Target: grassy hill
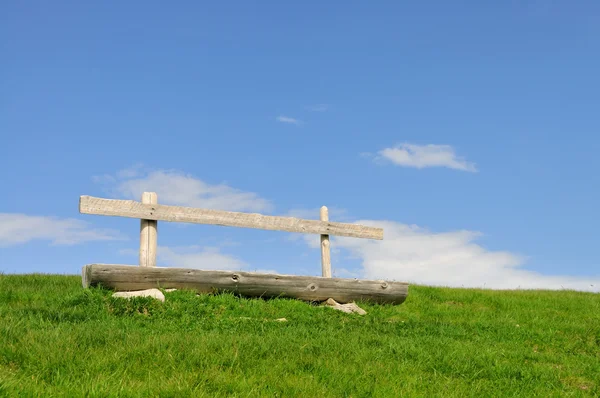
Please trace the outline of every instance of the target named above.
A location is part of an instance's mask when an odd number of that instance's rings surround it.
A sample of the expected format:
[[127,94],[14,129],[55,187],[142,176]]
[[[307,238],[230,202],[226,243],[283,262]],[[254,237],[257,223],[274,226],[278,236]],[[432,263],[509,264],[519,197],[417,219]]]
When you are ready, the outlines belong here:
[[174,397],[263,396],[343,397],[460,396],[600,396],[600,295],[576,292],[518,291],[507,292],[410,286],[408,300],[400,306],[362,305],[368,315],[348,314],[294,300],[280,299],[270,300],[237,298],[231,295],[200,296],[184,291],[169,292],[165,303],[143,298],[131,300],[113,299],[108,290],[80,288],[81,278],[73,276],[0,275],[0,396],[170,396]]

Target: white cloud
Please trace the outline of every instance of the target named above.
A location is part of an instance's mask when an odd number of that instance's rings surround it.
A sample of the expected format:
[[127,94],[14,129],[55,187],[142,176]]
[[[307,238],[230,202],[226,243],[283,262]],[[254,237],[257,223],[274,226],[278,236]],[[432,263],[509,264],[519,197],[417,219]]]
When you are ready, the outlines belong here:
[[188,246],[186,247],[170,247],[160,246],[157,253],[158,260],[166,266],[184,268],[191,268],[211,270],[242,270],[248,266],[245,262],[233,256],[221,253],[219,248],[211,247]]
[[[158,246],[157,251],[157,256],[158,266],[163,267],[188,268],[211,270],[240,270],[247,268],[247,264],[243,261],[231,255],[221,253],[219,247],[202,247],[195,244],[190,246],[180,246],[176,247]],[[138,257],[139,251],[132,249],[124,249],[119,251],[119,254],[131,257]]]
[[329,105],[327,104],[317,104],[309,106],[306,108],[310,111],[317,112],[324,112],[328,110],[329,109]]
[[[474,242],[481,234],[473,231],[455,231],[440,233],[434,233],[420,227],[389,221],[360,220],[358,224],[380,227],[384,229],[384,241],[379,241],[340,237],[332,237],[332,248],[340,248],[348,251],[362,262],[362,277],[369,279],[382,279],[404,281],[416,284],[444,286],[504,289],[569,289],[600,292],[600,278],[575,277],[566,275],[556,276],[545,275],[520,268],[525,261],[524,257],[506,251],[490,251]],[[312,247],[318,243],[310,241]]]
[[432,144],[424,145],[418,145],[405,143],[391,148],[386,148],[378,152],[378,159],[385,159],[399,166],[412,167],[420,169],[427,167],[445,167],[453,169],[471,172],[476,172],[477,170],[474,163],[468,162],[462,158],[457,156],[453,148],[448,145],[436,145]]
[[212,185],[190,175],[175,171],[144,171],[139,166],[133,170],[129,169],[117,172],[115,177],[108,175],[93,178],[95,182],[107,184],[111,195],[140,200],[143,191],[157,192],[159,203],[213,209],[236,211],[268,211],[272,209],[272,204],[255,193],[236,189],[224,184]]
[[[189,246],[181,246],[175,247],[159,246],[157,252],[158,266],[163,267],[186,268],[209,270],[236,271],[249,271],[263,273],[279,273],[275,270],[271,269],[252,269],[247,263],[233,255],[222,253],[219,247],[193,245]],[[119,250],[119,254],[131,257],[137,257],[139,253],[137,250],[129,249]]]
[[106,229],[91,229],[86,222],[75,219],[44,216],[37,216],[15,213],[0,213],[0,247],[12,246],[29,242],[35,240],[45,240],[57,245],[70,245],[92,241],[122,240],[126,239],[119,232]]
[[143,169],[143,164],[139,163],[136,164],[128,168],[124,169],[121,170],[116,173],[116,178],[121,179],[125,179],[132,178],[136,177],[140,175]]
[[283,123],[292,124],[298,125],[301,122],[299,120],[294,118],[281,115],[276,118],[276,120]]

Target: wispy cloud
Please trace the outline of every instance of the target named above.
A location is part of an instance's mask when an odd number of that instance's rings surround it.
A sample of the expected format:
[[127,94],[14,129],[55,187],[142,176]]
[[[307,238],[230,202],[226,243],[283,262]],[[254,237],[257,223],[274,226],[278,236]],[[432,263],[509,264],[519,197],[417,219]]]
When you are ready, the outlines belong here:
[[39,216],[16,213],[0,213],[0,247],[12,246],[26,243],[35,240],[41,240],[48,241],[55,245],[72,245],[92,241],[123,240],[126,238],[117,231],[106,229],[96,229],[92,228],[85,222],[77,219],[53,217],[49,216]]
[[384,149],[378,152],[376,160],[380,160],[384,159],[398,166],[411,167],[420,169],[430,167],[443,167],[470,172],[477,172],[475,164],[467,161],[457,155],[452,147],[448,145],[436,145],[432,144],[426,145],[418,145],[406,143],[393,147]]
[[281,115],[277,117],[276,120],[283,123],[299,125],[301,122],[301,121],[295,118],[290,117]]
[[221,253],[219,248],[215,247],[186,246],[184,247],[171,247],[159,246],[157,254],[158,260],[166,266],[184,268],[190,268],[214,270],[242,270],[248,267],[247,263],[231,255]]
[[137,177],[141,174],[144,167],[142,163],[138,163],[134,165],[124,169],[120,170],[116,173],[116,178],[121,179],[128,179]]
[[327,104],[314,104],[316,105],[307,106],[306,109],[313,112],[324,112],[328,110],[329,109],[329,105]]
[[114,176],[110,175],[95,177],[93,180],[106,186],[111,195],[138,200],[144,191],[157,192],[159,203],[177,205],[234,211],[270,211],[273,207],[271,202],[261,197],[256,193],[239,190],[224,184],[209,184],[189,174],[185,174],[179,171],[171,170],[146,170],[138,165],[134,172],[129,169],[117,172]]
[[[221,252],[221,247],[209,246],[191,245],[189,246],[178,246],[174,247],[164,246],[159,246],[157,252],[158,265],[163,267],[187,268],[209,270],[234,271],[248,271],[266,273],[279,273],[275,270],[271,269],[255,269],[250,267],[249,264],[233,255]],[[138,257],[138,251],[131,249],[120,250],[119,254],[131,257]]]
[[[331,247],[347,251],[354,257],[360,259],[362,268],[359,272],[360,277],[371,279],[383,279],[405,281],[410,283],[441,286],[505,289],[550,289],[554,290],[567,289],[600,292],[600,277],[589,278],[564,275],[546,275],[522,269],[526,257],[506,251],[491,251],[479,245],[474,241],[482,234],[475,231],[462,230],[438,233],[413,225],[408,225],[392,221],[358,220],[359,224],[384,228],[384,241],[377,241],[339,237],[332,237]],[[311,236],[306,242],[316,249],[319,245],[317,239]]]

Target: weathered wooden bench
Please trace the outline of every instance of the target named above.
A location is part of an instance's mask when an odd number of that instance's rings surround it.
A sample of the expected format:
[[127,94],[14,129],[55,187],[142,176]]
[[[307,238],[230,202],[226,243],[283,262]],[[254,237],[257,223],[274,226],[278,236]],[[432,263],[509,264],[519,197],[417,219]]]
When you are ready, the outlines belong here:
[[[156,193],[146,192],[142,196],[142,201],[105,199],[88,196],[80,196],[79,211],[83,214],[126,217],[140,219],[140,241],[139,266],[108,264],[88,264],[82,268],[82,283],[84,288],[99,285],[119,291],[131,291],[155,288],[173,289],[191,289],[201,293],[228,291],[251,297],[287,297],[310,301],[324,301],[331,298],[340,303],[359,301],[400,304],[405,301],[408,293],[408,283],[380,280],[368,280],[331,277],[330,245],[329,236],[334,235],[348,237],[383,240],[383,229],[354,224],[334,222],[329,221],[327,207],[321,207],[320,220],[313,220],[256,214],[164,205],[159,205]],[[321,237],[322,277],[259,273],[251,272],[207,270],[184,268],[156,267],[157,241],[157,223],[159,221],[180,222],[317,234]]]

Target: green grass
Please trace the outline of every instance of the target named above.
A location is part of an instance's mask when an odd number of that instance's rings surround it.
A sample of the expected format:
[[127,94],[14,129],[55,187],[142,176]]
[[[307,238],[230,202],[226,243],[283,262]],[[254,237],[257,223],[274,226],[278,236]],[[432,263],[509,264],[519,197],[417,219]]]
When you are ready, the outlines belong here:
[[[0,396],[91,396],[238,397],[269,396],[335,397],[468,396],[600,396],[600,294],[574,292],[520,291],[507,292],[411,286],[408,300],[400,306],[360,305],[369,313],[364,316],[348,314],[294,300],[280,299],[270,300],[237,298],[231,295],[199,296],[187,291],[168,292],[165,304],[144,297],[131,300],[113,299],[109,290],[81,288],[79,276],[0,275]],[[288,322],[274,321],[284,316]]]

